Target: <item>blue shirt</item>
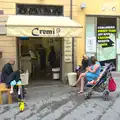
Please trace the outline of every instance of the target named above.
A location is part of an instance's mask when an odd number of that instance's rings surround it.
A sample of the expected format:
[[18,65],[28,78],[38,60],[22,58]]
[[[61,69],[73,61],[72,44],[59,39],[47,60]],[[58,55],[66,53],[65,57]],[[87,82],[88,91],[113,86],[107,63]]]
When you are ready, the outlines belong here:
[[99,65],[99,66],[95,73],[94,74],[98,76],[100,75],[101,67],[100,63],[98,62],[95,63],[95,64],[91,66],[91,70],[93,70],[95,66],[95,65]]

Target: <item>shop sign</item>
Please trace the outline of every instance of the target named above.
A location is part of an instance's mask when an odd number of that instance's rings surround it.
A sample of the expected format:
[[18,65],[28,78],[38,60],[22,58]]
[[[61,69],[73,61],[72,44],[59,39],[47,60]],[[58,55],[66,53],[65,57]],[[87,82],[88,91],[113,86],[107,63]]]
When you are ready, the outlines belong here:
[[111,35],[116,33],[116,27],[114,26],[98,26],[97,29],[97,36],[98,44],[99,44],[104,48],[105,47],[109,47],[114,46],[114,43],[110,37]]
[[86,38],[86,52],[91,53],[95,53],[96,51],[96,37],[89,37],[91,38]]
[[17,26],[13,27],[9,26],[7,28],[7,36],[12,36],[21,37],[25,36],[30,37],[80,37],[81,29],[79,28],[68,28],[64,27],[60,28],[52,27],[30,27],[32,26],[28,27],[27,26],[23,27]]
[[58,37],[61,30],[60,29],[60,28],[46,29],[33,28],[32,33],[33,36],[48,35],[53,35],[57,34]]
[[70,38],[65,38],[64,41],[64,58],[65,62],[72,62],[72,39]]

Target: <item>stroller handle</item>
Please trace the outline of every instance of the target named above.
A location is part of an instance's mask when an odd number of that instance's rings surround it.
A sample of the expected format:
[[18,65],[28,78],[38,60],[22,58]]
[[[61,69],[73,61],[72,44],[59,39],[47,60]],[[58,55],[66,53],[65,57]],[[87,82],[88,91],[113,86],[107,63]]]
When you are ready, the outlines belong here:
[[105,64],[105,70],[104,68],[103,72],[106,71],[106,72],[109,71],[113,71],[111,70],[115,69],[115,64],[114,66],[113,62],[109,62],[111,63]]
[[111,69],[115,69],[115,64],[114,66],[113,62],[109,63],[111,64]]

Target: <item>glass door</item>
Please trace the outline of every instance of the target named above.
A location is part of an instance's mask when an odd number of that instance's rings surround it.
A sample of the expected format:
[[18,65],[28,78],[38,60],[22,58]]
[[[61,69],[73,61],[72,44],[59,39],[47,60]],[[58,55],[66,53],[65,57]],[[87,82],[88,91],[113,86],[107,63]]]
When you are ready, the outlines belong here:
[[98,17],[97,20],[97,58],[100,62],[103,67],[105,64],[106,63],[113,62],[116,67],[116,30],[117,32],[116,27],[116,18],[112,18]]

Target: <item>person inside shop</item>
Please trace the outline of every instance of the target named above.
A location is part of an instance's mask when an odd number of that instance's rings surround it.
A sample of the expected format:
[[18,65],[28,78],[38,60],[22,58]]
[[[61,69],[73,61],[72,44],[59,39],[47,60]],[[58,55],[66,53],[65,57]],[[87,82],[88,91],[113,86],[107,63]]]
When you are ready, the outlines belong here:
[[91,59],[91,63],[92,65],[87,68],[86,71],[86,72],[80,74],[80,75],[75,85],[76,87],[76,84],[79,88],[80,86],[80,91],[77,93],[81,93],[80,94],[84,92],[84,84],[86,79],[88,83],[86,84],[94,84],[95,80],[97,80],[98,76],[99,77],[101,69],[101,65],[100,64],[97,60],[95,56],[92,56]]
[[8,63],[4,65],[4,67],[2,69],[1,77],[1,81],[2,83],[6,83],[7,86],[11,88],[10,91],[11,95],[13,92],[13,88],[16,84],[19,85],[18,88],[18,95],[20,95],[20,88],[22,83],[21,82],[20,75],[20,71],[19,70],[15,71],[13,71],[13,68],[12,68],[15,63],[15,60],[14,59],[10,59]]
[[49,63],[52,68],[56,67],[55,66],[56,60],[56,53],[53,45],[52,47],[51,45],[49,54],[48,59]]
[[83,55],[82,61],[82,65],[77,66],[76,70],[74,71],[76,71],[78,76],[82,73],[84,73],[85,72],[87,67],[91,65],[90,59],[87,55]]
[[42,71],[44,71],[46,67],[46,50],[41,43],[39,49],[40,61],[40,66]]
[[34,60],[37,60],[36,50],[35,52],[34,50],[30,48],[29,50],[30,58]]
[[50,68],[50,71],[47,75],[47,76],[51,74],[49,73],[53,70],[51,69],[54,68],[56,64],[56,52],[53,45],[52,47],[51,45],[50,50],[48,57],[48,60]]

